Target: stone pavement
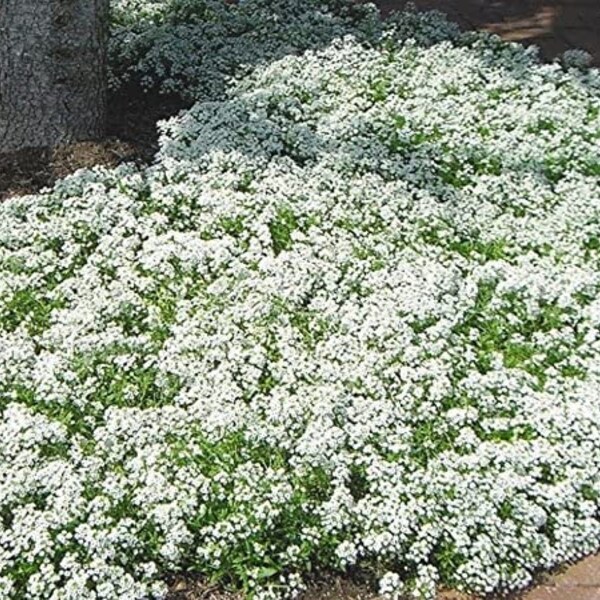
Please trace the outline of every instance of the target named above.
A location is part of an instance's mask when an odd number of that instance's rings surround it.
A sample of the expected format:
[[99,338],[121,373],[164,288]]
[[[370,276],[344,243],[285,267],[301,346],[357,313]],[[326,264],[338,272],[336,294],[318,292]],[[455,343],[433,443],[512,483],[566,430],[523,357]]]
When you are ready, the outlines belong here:
[[[559,569],[555,573],[543,576],[539,580],[537,585],[524,592],[504,597],[492,596],[487,600],[600,600],[600,554],[585,559],[572,566]],[[449,591],[439,594],[437,600],[478,600],[475,596]]]
[[[541,48],[543,56],[550,59],[570,48],[583,48],[593,55],[595,65],[600,65],[600,0],[412,0],[419,9],[438,9],[448,14],[451,19],[468,28],[487,30],[498,34],[507,39],[528,44],[536,44]],[[375,0],[385,13],[406,6],[407,0]]]
[[523,595],[521,600],[600,600],[600,555],[594,555],[568,568],[553,576],[548,577],[542,584]]

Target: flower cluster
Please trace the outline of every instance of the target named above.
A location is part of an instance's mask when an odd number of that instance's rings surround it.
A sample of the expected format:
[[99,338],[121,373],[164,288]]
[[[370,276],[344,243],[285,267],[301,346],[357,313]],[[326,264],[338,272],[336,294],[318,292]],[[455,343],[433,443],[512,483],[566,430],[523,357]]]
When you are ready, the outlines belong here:
[[[225,99],[217,94],[161,125],[160,151],[152,168],[80,171],[41,195],[11,199],[0,206],[0,598],[136,600],[164,597],[166,574],[190,570],[263,599],[299,595],[311,571],[362,568],[379,578],[382,595],[433,598],[439,584],[482,593],[524,587],[536,571],[600,549],[600,74],[594,70],[539,63],[531,51],[481,35],[460,34],[437,17],[406,14],[391,20],[368,47],[360,37],[337,39],[324,48],[266,63],[232,85]],[[146,8],[149,22],[165,19],[159,2],[122,3]]]
[[175,94],[187,101],[222,96],[231,78],[247,73],[254,67],[294,53],[326,47],[332,40],[350,34],[365,41],[376,39],[381,29],[379,14],[372,5],[361,5],[350,0],[251,0],[244,2],[217,0],[116,0],[112,6],[112,33],[109,47],[111,84],[114,89],[133,84],[165,94]]

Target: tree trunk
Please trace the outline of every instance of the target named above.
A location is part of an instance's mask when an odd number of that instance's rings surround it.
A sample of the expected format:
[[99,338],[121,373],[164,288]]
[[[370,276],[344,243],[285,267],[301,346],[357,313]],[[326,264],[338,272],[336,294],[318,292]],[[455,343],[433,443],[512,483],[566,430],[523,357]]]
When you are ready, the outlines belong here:
[[97,138],[104,134],[106,106],[106,56],[105,49],[108,9],[108,0],[0,0],[0,152],[8,152],[26,148],[50,147],[66,142]]

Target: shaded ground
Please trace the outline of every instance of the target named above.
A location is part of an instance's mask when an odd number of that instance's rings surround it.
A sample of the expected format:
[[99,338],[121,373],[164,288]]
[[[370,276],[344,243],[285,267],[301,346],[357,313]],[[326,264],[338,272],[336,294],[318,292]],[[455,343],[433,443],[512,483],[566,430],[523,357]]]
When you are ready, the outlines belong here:
[[5,155],[0,155],[0,200],[8,196],[35,193],[45,187],[51,186],[54,181],[71,173],[80,168],[91,167],[98,165],[115,166],[124,161],[136,158],[136,147],[116,139],[108,139],[100,142],[81,142],[59,147],[54,150],[46,149],[26,150]]
[[[452,20],[459,22],[465,28],[486,30],[500,35],[506,39],[540,46],[544,58],[551,59],[571,48],[581,48],[592,54],[595,65],[600,65],[600,0],[411,0],[420,9],[438,9],[448,14]],[[375,0],[384,13],[404,8],[409,0]]]
[[42,149],[26,150],[10,154],[0,155],[0,201],[11,195],[19,195],[38,192],[42,188],[52,185],[56,180],[74,172],[78,169],[100,165],[111,167],[127,161],[146,163],[151,161],[157,149],[157,137],[156,122],[174,114],[184,106],[174,98],[125,93],[110,100],[106,140],[79,142],[52,149]]

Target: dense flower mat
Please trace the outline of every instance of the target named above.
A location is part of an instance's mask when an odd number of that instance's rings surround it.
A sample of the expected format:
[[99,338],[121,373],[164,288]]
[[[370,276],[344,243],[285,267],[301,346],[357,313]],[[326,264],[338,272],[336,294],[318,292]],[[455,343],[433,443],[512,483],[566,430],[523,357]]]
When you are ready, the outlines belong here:
[[[298,594],[311,573],[358,568],[377,579],[382,594],[432,598],[438,584],[483,592],[523,587],[535,571],[600,549],[600,78],[597,71],[538,62],[533,52],[480,35],[462,35],[436,15],[404,15],[384,26],[374,24],[372,8],[356,12],[341,2],[331,3],[331,14],[306,1],[301,9],[334,24],[326,45],[302,37],[289,52],[314,47],[302,56],[266,57],[261,66],[226,87],[189,88],[203,101],[161,126],[161,148],[152,168],[82,171],[40,195],[13,199],[0,206],[0,599],[139,599],[163,597],[167,573],[192,572],[264,599]],[[199,7],[216,3],[126,2],[119,3],[136,28],[165,27],[164,6]],[[264,14],[265,1],[247,0],[245,17]],[[299,2],[269,3],[282,13],[300,14]],[[232,20],[243,9],[219,7]],[[188,14],[187,27],[206,27]],[[347,34],[354,19],[358,37],[339,37]]]

